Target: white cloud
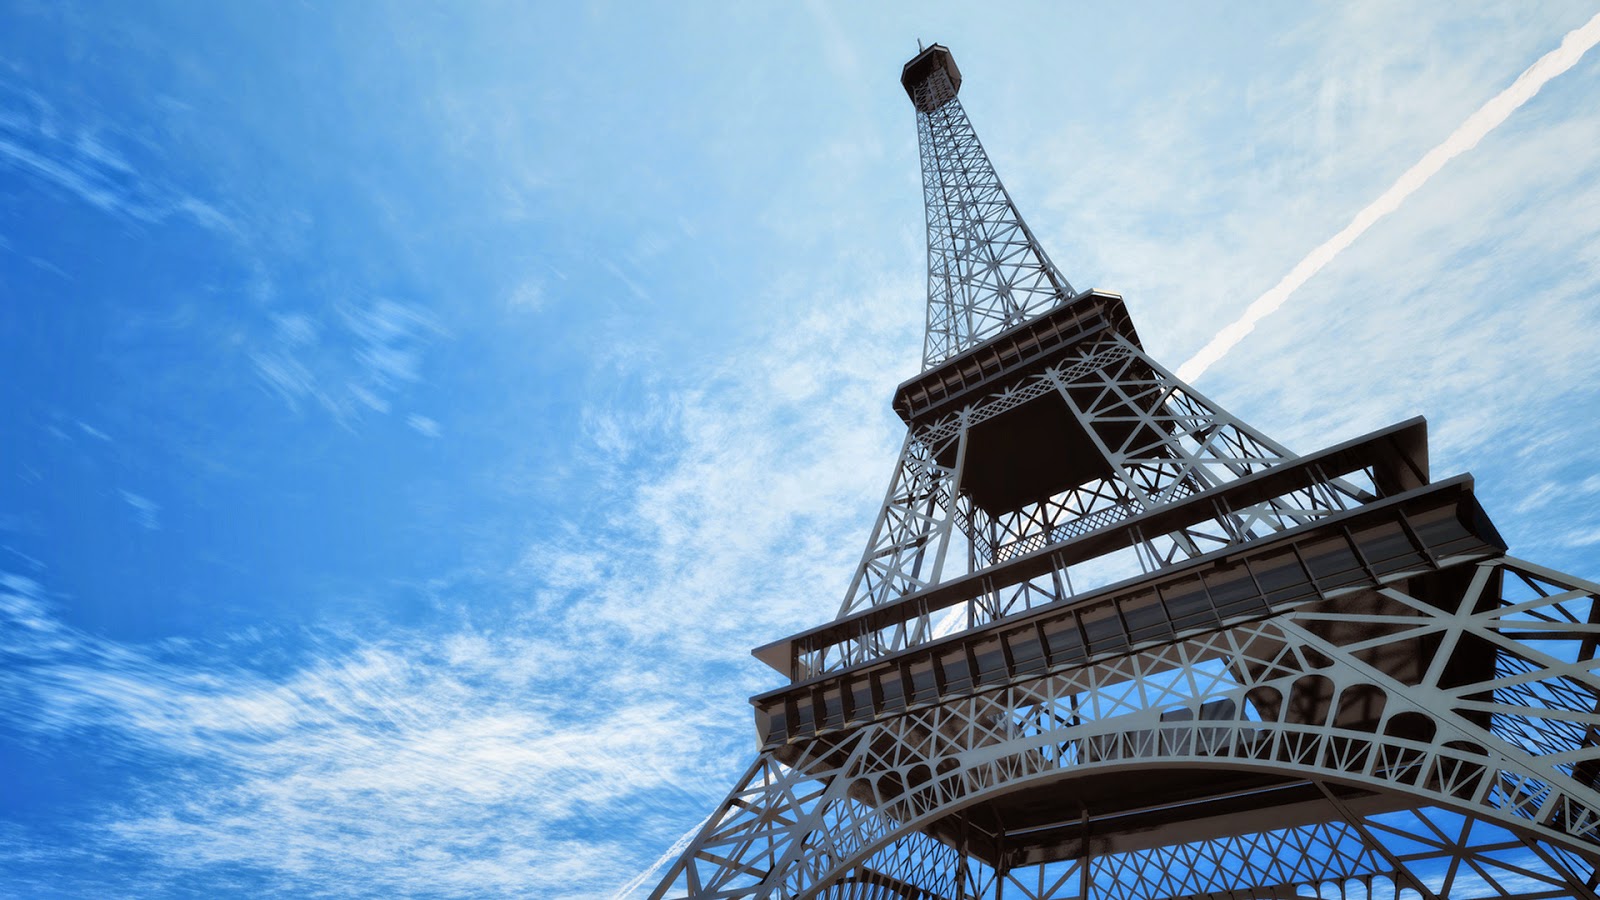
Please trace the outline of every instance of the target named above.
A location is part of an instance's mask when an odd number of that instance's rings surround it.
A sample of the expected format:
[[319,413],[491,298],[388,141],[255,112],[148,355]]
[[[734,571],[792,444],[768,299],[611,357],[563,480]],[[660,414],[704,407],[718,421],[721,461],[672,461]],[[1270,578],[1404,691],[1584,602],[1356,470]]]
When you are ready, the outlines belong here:
[[520,283],[512,292],[506,303],[512,309],[530,312],[538,312],[543,309],[547,301],[545,288],[542,280],[530,278]]
[[654,808],[664,793],[705,790],[698,782],[733,750],[703,704],[664,693],[648,659],[599,655],[580,633],[495,635],[462,629],[438,638],[416,633],[373,642],[350,636],[322,639],[303,663],[280,678],[209,661],[194,651],[161,653],[97,639],[63,626],[50,615],[43,590],[33,580],[9,574],[0,585],[0,632],[13,637],[0,646],[0,705],[9,723],[42,739],[67,740],[86,731],[107,735],[98,752],[110,760],[133,761],[149,775],[134,800],[85,825],[84,846],[99,853],[147,853],[168,871],[215,872],[238,866],[260,872],[279,890],[345,896],[411,894],[474,895],[534,892],[549,897],[589,897],[615,886],[617,877],[603,860],[627,852],[629,828],[659,828]]
[[76,423],[81,431],[87,435],[101,441],[110,442],[111,440],[110,436],[103,431],[79,419]]
[[[578,898],[611,894],[657,858],[717,801],[749,759],[752,723],[746,697],[779,679],[747,655],[750,645],[834,614],[892,465],[898,436],[886,401],[897,373],[884,358],[915,364],[917,309],[901,301],[909,284],[878,284],[860,298],[823,288],[809,311],[682,380],[653,387],[673,415],[635,419],[601,406],[590,417],[614,423],[589,464],[603,470],[628,457],[611,491],[563,534],[527,548],[522,560],[499,571],[464,571],[429,587],[443,607],[462,610],[445,628],[386,636],[322,635],[302,663],[276,676],[216,661],[243,655],[242,648],[144,648],[91,638],[53,620],[37,582],[19,577],[4,613],[24,636],[0,674],[0,714],[44,740],[66,740],[89,729],[114,735],[105,752],[171,778],[144,777],[135,798],[84,827],[102,852],[148,854],[170,870],[219,873],[241,865],[284,891],[354,895],[414,892],[465,895],[519,893]],[[504,595],[525,611],[516,621],[491,631],[466,624],[487,596]],[[640,459],[645,445],[677,447],[669,459]],[[771,360],[827,360],[810,372]],[[287,635],[240,638],[283,645]]]
[[444,333],[423,306],[378,297],[364,303],[341,303],[327,322],[307,312],[274,315],[271,334],[247,354],[258,377],[294,410],[305,400],[313,403],[347,426],[367,410],[386,415],[392,407],[392,400],[411,384],[422,380],[422,365],[427,348]]
[[144,529],[153,531],[160,529],[159,517],[160,505],[144,496],[125,490],[120,490],[120,495],[124,501],[134,512],[136,522]]
[[1579,548],[1589,547],[1600,543],[1600,528],[1591,528],[1568,533],[1557,539],[1565,546]]
[[600,259],[601,264],[619,281],[628,288],[629,292],[638,300],[649,300],[650,296],[648,291],[637,281],[624,272],[616,263],[608,259]]
[[52,105],[36,92],[0,78],[0,165],[59,189],[108,214],[146,223],[164,222],[178,214],[208,229],[231,234],[236,226],[224,212],[178,188],[138,171],[114,145],[122,137],[103,125],[66,129]]
[[277,314],[272,317],[278,338],[285,346],[294,347],[315,343],[319,336],[319,328],[315,320],[305,313],[293,313],[291,314]]
[[441,430],[438,422],[431,418],[420,414],[413,413],[408,415],[406,421],[407,425],[419,433],[430,438],[436,438],[440,436]]

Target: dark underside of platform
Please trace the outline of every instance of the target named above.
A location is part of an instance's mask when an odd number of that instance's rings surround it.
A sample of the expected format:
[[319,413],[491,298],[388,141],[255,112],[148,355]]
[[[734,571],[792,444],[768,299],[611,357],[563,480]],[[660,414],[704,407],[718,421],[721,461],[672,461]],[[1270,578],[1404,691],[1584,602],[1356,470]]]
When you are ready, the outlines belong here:
[[[1213,765],[1141,755],[1141,738],[1151,736],[1149,719],[1129,724],[1135,730],[1099,739],[1072,738],[1072,729],[1063,730],[1056,752],[1093,765],[1080,770],[1072,763],[1019,789],[980,801],[925,827],[927,834],[952,846],[961,846],[990,864],[1029,865],[1082,855],[1088,847],[1095,855],[1325,821],[1335,813],[1316,783],[1264,769],[1253,759],[1230,760],[1223,749]],[[1434,739],[1430,719],[1414,713],[1385,714],[1386,697],[1376,689],[1346,688],[1336,699],[1332,681],[1312,671],[1283,691],[1269,687],[1251,689],[1245,696],[1256,712],[1250,721],[1324,724],[1349,733],[1376,733],[1381,723],[1387,736],[1422,742]],[[1378,591],[1365,590],[1301,607],[1357,617],[1329,621],[1306,617],[1300,623],[1337,646],[1361,645],[1395,630],[1411,616],[1411,607]],[[1377,641],[1356,655],[1402,684],[1419,683],[1442,646],[1438,634],[1389,642]],[[1476,566],[1464,565],[1417,575],[1394,584],[1411,597],[1442,607],[1461,596]],[[1493,673],[1497,655],[1493,647],[1462,640],[1455,644],[1443,669],[1442,686],[1487,680]],[[1200,717],[1239,722],[1232,701],[1216,701],[1218,715]],[[1383,802],[1368,792],[1346,786],[1329,788],[1348,798]],[[1235,674],[1243,684],[1257,681],[1262,673],[1243,670]],[[1161,716],[1161,722],[1188,718],[1191,713],[1176,709]],[[895,792],[880,780],[875,789],[890,799]],[[955,744],[958,733],[927,736]],[[1257,646],[1263,659],[1275,656],[1273,648]],[[1247,724],[1239,739],[1248,741],[1253,727]],[[969,749],[982,752],[981,741]]]
[[[1049,393],[970,429],[961,486],[977,507],[994,516],[1045,500],[1059,492],[1115,475],[1105,454],[1073,416],[1060,394]],[[1104,438],[1119,446],[1129,441],[1135,423],[1110,423]],[[937,460],[944,465],[954,467],[956,448],[953,444]]]
[[[929,834],[955,846],[964,836],[970,850],[991,864],[1003,852],[1009,865],[1029,865],[1083,854],[1086,836],[1097,853],[1164,845],[1218,836],[1219,821],[1233,821],[1237,833],[1305,823],[1308,809],[1321,809],[1321,789],[1303,779],[1223,766],[1191,767],[1133,758],[1131,765],[1048,781],[974,805],[929,827]],[[1356,732],[1375,732],[1385,712],[1381,693],[1346,690],[1333,710],[1331,682],[1314,676],[1301,679],[1286,698],[1276,702],[1271,693],[1249,696],[1263,720],[1278,719],[1277,702],[1290,704],[1286,718],[1292,722],[1321,723]],[[1383,644],[1365,653],[1366,661],[1405,684],[1418,682],[1440,648],[1437,635]],[[1460,642],[1445,665],[1444,685],[1482,681],[1492,676],[1496,659],[1493,648]],[[1475,567],[1465,566],[1412,579],[1405,587],[1410,595],[1426,600],[1460,597]],[[1405,615],[1409,609],[1375,591],[1309,606],[1347,614]],[[1382,627],[1347,621],[1311,626],[1338,644],[1359,643],[1382,633]],[[1390,716],[1385,732],[1391,736],[1425,742],[1432,740],[1432,723],[1419,715]],[[1350,797],[1368,795],[1356,788],[1337,788]]]
[[[1161,768],[1093,774],[1011,793],[964,809],[933,824],[926,832],[945,844],[963,847],[988,865],[1025,866],[1082,856],[1131,851],[1322,821],[1335,813],[1315,783],[1256,772],[1219,769],[1183,769]],[[1330,788],[1344,800],[1372,797],[1368,792],[1340,786]]]

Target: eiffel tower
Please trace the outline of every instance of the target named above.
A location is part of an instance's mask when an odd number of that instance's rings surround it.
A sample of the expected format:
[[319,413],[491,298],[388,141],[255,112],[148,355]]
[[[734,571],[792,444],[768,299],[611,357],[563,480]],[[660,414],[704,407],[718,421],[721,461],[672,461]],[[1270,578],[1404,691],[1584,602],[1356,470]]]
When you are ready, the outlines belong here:
[[1288,451],[1179,379],[1146,353],[1120,295],[1071,287],[1031,233],[989,161],[957,96],[962,76],[947,48],[934,44],[907,63],[900,78],[916,110],[928,238],[928,305],[923,370],[893,395],[908,433],[865,553],[834,620],[754,650],[791,684],[753,698],[760,754],[653,891],[653,898],[896,898],[902,900],[1093,898],[1595,898],[1600,849],[1600,678],[1595,674],[1600,586],[1513,558],[1474,496],[1471,476],[1430,477],[1426,422],[1419,417],[1304,456]]

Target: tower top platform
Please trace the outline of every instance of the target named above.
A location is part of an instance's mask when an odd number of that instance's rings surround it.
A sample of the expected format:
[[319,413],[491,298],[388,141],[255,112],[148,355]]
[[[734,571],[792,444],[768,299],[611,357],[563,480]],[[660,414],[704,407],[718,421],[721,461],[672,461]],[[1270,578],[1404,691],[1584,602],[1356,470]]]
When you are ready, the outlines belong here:
[[948,48],[935,42],[904,65],[901,78],[902,85],[913,102],[917,102],[916,87],[921,84],[934,72],[942,68],[949,76],[952,91],[958,92],[961,84],[961,74]]

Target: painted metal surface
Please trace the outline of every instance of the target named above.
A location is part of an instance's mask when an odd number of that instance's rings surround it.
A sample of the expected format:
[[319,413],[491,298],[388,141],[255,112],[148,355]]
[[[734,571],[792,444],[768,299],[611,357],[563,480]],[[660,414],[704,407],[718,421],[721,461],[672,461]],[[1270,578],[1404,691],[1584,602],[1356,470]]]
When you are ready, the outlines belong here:
[[1595,897],[1600,859],[1600,586],[1513,558],[1473,495],[1470,475],[1431,481],[1420,418],[1303,457],[1288,451],[1185,384],[1146,354],[1117,294],[1073,291],[1032,236],[992,167],[957,98],[961,75],[947,49],[934,44],[907,64],[902,80],[916,110],[928,228],[928,319],[923,371],[898,389],[894,403],[908,436],[865,551],[836,619],[756,650],[792,684],[755,697],[760,754],[651,895],[660,898],[1311,898]]

